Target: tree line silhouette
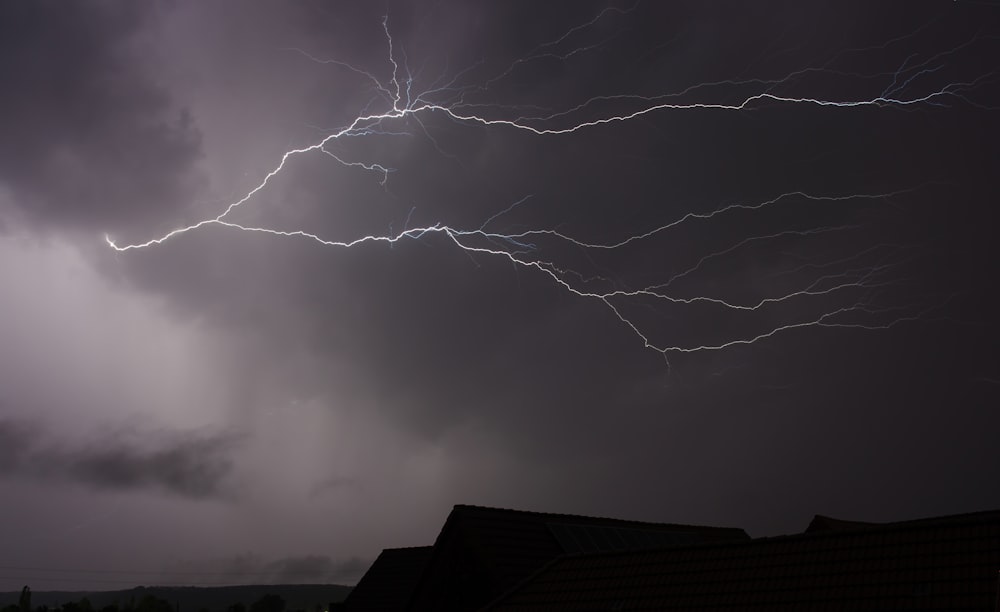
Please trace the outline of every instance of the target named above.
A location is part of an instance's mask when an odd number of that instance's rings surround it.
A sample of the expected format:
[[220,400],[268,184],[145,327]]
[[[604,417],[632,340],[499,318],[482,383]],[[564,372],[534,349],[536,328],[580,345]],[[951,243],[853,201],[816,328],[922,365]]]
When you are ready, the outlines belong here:
[[[93,606],[88,598],[84,597],[76,601],[69,601],[54,607],[43,605],[33,608],[31,604],[31,589],[27,586],[23,586],[17,605],[13,604],[0,608],[0,612],[181,612],[179,604],[150,594],[144,595],[137,602],[134,596],[122,603],[116,602],[98,608]],[[273,594],[265,594],[247,607],[243,602],[236,602],[226,607],[226,612],[285,612],[286,602],[281,596]],[[205,607],[197,612],[210,612]],[[304,611],[289,611],[293,612],[306,612]]]

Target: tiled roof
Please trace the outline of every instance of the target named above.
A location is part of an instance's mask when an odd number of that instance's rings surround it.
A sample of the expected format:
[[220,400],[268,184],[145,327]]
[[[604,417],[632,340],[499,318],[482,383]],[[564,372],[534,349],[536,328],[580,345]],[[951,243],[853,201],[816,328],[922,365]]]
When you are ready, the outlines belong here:
[[395,612],[404,610],[411,594],[421,575],[423,569],[431,555],[431,546],[421,547],[386,549],[382,552],[349,595],[341,609],[351,612]]
[[805,531],[805,533],[851,529],[878,525],[878,523],[842,520],[822,515],[815,515]]
[[674,610],[839,610],[993,610],[997,603],[1000,565],[1000,511],[824,531],[746,541],[687,546],[652,551],[565,556],[555,560],[484,609],[495,611]]
[[712,541],[750,538],[742,529],[707,527],[652,523],[572,515],[532,512],[464,505],[457,505],[453,509],[435,543],[433,556],[415,593],[410,610],[475,609],[523,580],[551,560],[567,552],[555,534],[569,526],[613,527],[639,533],[647,532],[677,534],[694,541]]

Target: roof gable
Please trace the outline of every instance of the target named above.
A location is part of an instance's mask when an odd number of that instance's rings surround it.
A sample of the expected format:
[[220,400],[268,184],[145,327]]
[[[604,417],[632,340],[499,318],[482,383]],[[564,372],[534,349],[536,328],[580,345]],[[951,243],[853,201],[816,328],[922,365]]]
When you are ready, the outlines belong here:
[[411,594],[419,579],[432,551],[430,546],[420,547],[388,549],[383,550],[344,602],[343,609],[353,612],[392,612],[405,610]]
[[923,609],[944,610],[992,609],[997,600],[1000,565],[1000,511],[848,528],[738,542],[721,542],[650,551],[609,553],[559,557],[486,608],[493,611],[646,609],[655,610],[741,610],[745,609],[792,610],[838,609],[877,610]]
[[567,553],[585,550],[616,550],[648,547],[654,543],[673,542],[699,542],[750,538],[742,529],[707,527],[653,523],[596,517],[523,511],[456,504],[435,542],[433,555],[413,596],[410,610],[445,610],[476,609],[526,578],[553,559]]

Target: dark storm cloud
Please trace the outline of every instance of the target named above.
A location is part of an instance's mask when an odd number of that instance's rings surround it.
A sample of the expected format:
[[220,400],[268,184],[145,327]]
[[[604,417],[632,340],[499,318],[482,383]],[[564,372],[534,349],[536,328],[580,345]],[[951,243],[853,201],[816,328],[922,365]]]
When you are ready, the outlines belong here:
[[323,581],[333,583],[351,582],[357,580],[368,564],[358,558],[335,560],[325,555],[306,555],[304,556],[283,558],[266,564],[264,570],[274,583],[290,583],[314,581]]
[[200,136],[187,112],[175,105],[168,92],[157,83],[155,62],[138,60],[148,52],[138,33],[154,20],[156,9],[153,5],[113,1],[89,3],[41,1],[0,4],[0,78],[4,91],[0,104],[0,184],[8,188],[20,216],[39,226],[79,227],[98,232],[152,224],[175,216],[200,183],[193,165],[200,155]]
[[242,554],[229,557],[207,560],[195,560],[177,563],[164,570],[164,576],[171,581],[176,581],[178,575],[200,574],[214,582],[224,581],[243,584],[300,584],[313,583],[336,584],[354,584],[371,562],[356,557],[334,558],[328,555],[312,554],[284,557],[266,560],[252,554]]
[[[120,272],[126,290],[158,295],[172,317],[225,337],[228,351],[195,361],[206,377],[233,395],[208,397],[216,413],[253,431],[240,470],[255,486],[220,518],[191,503],[183,522],[171,508],[135,528],[162,523],[165,550],[198,524],[197,555],[223,557],[190,569],[251,574],[275,581],[349,573],[380,547],[431,542],[451,503],[475,503],[651,520],[737,525],[757,534],[800,529],[816,511],[877,520],[975,509],[1000,502],[988,483],[1000,477],[991,459],[996,386],[975,379],[996,379],[996,309],[995,186],[997,112],[954,102],[951,107],[841,109],[776,103],[741,111],[665,111],[556,137],[453,122],[435,112],[386,124],[387,133],[340,139],[329,147],[345,160],[390,165],[389,180],[319,154],[296,156],[233,219],[340,240],[439,223],[472,230],[528,194],[526,203],[490,221],[490,230],[556,229],[585,240],[609,242],[730,203],[757,203],[794,190],[833,195],[919,189],[884,201],[830,206],[795,200],[778,207],[693,221],[618,253],[568,253],[565,266],[613,278],[622,289],[649,286],[748,236],[828,225],[864,225],[862,229],[763,242],[711,261],[676,285],[678,294],[758,299],[805,286],[832,270],[815,267],[884,243],[906,245],[896,284],[868,296],[888,301],[954,298],[922,320],[879,331],[804,329],[728,350],[669,355],[670,367],[600,301],[574,295],[542,273],[489,255],[464,253],[443,235],[345,248],[209,225],[144,250],[106,253],[99,270]],[[380,18],[387,13],[396,56],[414,69],[414,91],[450,80],[481,84],[604,9],[601,3],[181,3],[163,50],[190,54],[170,92],[158,88],[129,42],[155,24],[143,5],[92,16],[69,4],[82,33],[69,32],[63,15],[33,21],[21,15],[26,31],[63,27],[65,43],[46,45],[15,32],[0,45],[35,51],[24,62],[60,75],[76,94],[61,101],[2,56],[0,66],[32,94],[0,101],[28,119],[34,107],[53,115],[59,129],[10,127],[26,148],[23,160],[0,142],[0,178],[30,221],[99,232],[127,226],[134,241],[220,212],[276,166],[284,150],[318,141],[322,133],[362,113],[386,108],[367,77],[333,64],[315,64],[289,48],[348,62],[385,80],[393,71]],[[470,110],[501,116],[561,111],[595,95],[659,95],[714,80],[776,78],[839,58],[828,73],[805,73],[784,92],[850,97],[879,94],[902,63],[919,61],[999,26],[961,3],[641,3],[631,13],[611,12],[554,53],[515,65],[507,77],[464,92]],[[227,496],[232,489],[233,440],[223,436],[139,436],[64,447],[29,423],[7,420],[0,429],[0,472],[7,476],[115,490],[150,489],[186,498]],[[753,314],[726,315],[704,306],[630,302],[623,305],[657,341],[685,345],[738,337],[814,314],[806,299]],[[186,218],[199,134],[176,108],[190,82],[200,82],[191,110],[212,158],[203,161],[223,202],[202,203],[198,218]],[[918,79],[974,78],[992,71],[984,42]],[[726,85],[696,90],[691,99],[740,100],[742,90]],[[130,327],[140,347],[126,351],[139,373],[151,368],[141,327]],[[99,134],[63,116],[80,113],[76,100],[90,100]],[[639,102],[618,100],[583,111],[597,117]],[[89,75],[105,73],[122,86],[88,88]],[[87,168],[84,179],[65,169],[63,150]],[[162,403],[176,423],[201,418],[198,407],[183,414]],[[99,386],[135,376],[117,366]],[[995,105],[996,96],[984,86],[975,97]],[[314,550],[344,551],[342,557],[303,555]],[[261,556],[225,557],[248,547]]]
[[[570,234],[612,240],[730,202],[754,203],[797,189],[823,194],[876,193],[925,186],[913,194],[872,205],[791,206],[762,213],[689,223],[659,246],[600,262],[628,287],[690,267],[705,255],[756,234],[829,225],[864,224],[863,230],[770,242],[742,251],[682,283],[685,295],[722,294],[759,299],[782,289],[775,276],[805,260],[830,261],[885,242],[917,245],[888,295],[943,303],[951,292],[969,296],[915,323],[881,331],[808,330],[784,333],[746,348],[671,357],[670,369],[601,303],[571,295],[542,274],[482,255],[467,256],[441,236],[347,250],[232,233],[228,253],[260,283],[278,289],[282,302],[220,299],[218,310],[231,319],[265,317],[279,330],[276,351],[299,337],[320,355],[343,357],[380,410],[396,425],[436,443],[449,444],[472,427],[526,466],[545,466],[565,490],[524,496],[526,503],[598,503],[623,472],[651,484],[663,473],[690,496],[673,497],[662,483],[634,489],[613,513],[691,508],[714,513],[712,498],[740,508],[748,528],[775,531],[795,512],[804,516],[829,503],[864,512],[857,490],[874,491],[904,469],[886,445],[917,462],[932,423],[950,418],[949,396],[961,404],[971,448],[985,449],[988,391],[965,389],[966,372],[986,358],[985,343],[970,329],[941,330],[949,320],[972,321],[990,335],[991,298],[981,280],[996,275],[986,228],[995,227],[988,178],[996,158],[996,113],[955,104],[955,108],[841,110],[776,104],[740,113],[691,111],[654,113],[631,122],[552,139],[461,125],[427,115],[424,126],[434,138],[373,139],[366,153],[395,167],[384,191],[374,178],[326,163],[294,165],[275,193],[292,194],[311,231],[337,237],[440,222],[471,229],[528,193],[533,199],[492,223],[492,229],[563,228]],[[902,14],[887,8],[722,4],[644,5],[626,20],[615,14],[595,32],[580,32],[578,44],[603,43],[568,60],[552,57],[518,65],[507,80],[468,94],[468,102],[539,103],[558,110],[600,93],[677,91],[709,80],[775,78],[840,57],[846,70],[891,75],[912,51],[904,44],[882,49],[883,42],[917,31],[906,43],[928,55],[962,44],[976,34],[975,18],[926,2]],[[409,11],[396,46],[453,59],[454,72],[484,57],[483,76],[591,17],[599,11],[505,6],[479,8],[463,30],[441,26],[461,20],[448,10]],[[649,313],[658,339],[696,346],[701,338],[742,338],[809,314],[806,305],[726,319],[711,309],[638,304],[639,317]],[[946,470],[972,470],[981,452],[941,453],[943,467],[924,463],[922,472],[902,475],[896,507],[930,507],[921,474],[943,484]],[[887,84],[861,79],[831,89],[836,98],[877,95]],[[839,474],[839,489],[804,488],[810,468]],[[357,56],[379,61],[380,32],[371,24]],[[993,69],[970,53],[956,70],[982,75]],[[826,434],[833,431],[859,451],[839,459]],[[296,379],[303,389],[324,389],[323,374]],[[463,461],[473,474],[483,455],[466,448]],[[913,438],[892,430],[909,415]],[[496,484],[496,496],[518,495],[517,486]],[[216,235],[189,239],[188,245],[208,246]],[[782,520],[772,511],[776,503],[790,508]],[[950,498],[973,505],[972,493]],[[386,73],[385,57],[370,68]],[[869,52],[838,56],[847,47]],[[449,55],[444,40],[460,45]],[[877,418],[855,430],[869,413]]]
[[[735,405],[779,378],[783,364],[760,342],[761,354],[736,349],[725,355],[676,356],[672,371],[601,303],[572,296],[533,269],[515,269],[502,259],[465,255],[440,235],[394,245],[363,245],[350,251],[214,228],[152,253],[133,254],[142,264],[144,282],[217,317],[216,323],[261,332],[276,355],[306,345],[319,355],[348,361],[353,383],[366,388],[396,423],[433,440],[466,421],[490,423],[502,444],[523,445],[544,458],[568,457],[605,440],[601,424],[625,411],[697,403],[697,392],[681,392],[685,385],[716,384],[720,370],[749,367],[755,372],[717,395],[717,402]],[[386,160],[394,169],[384,190],[374,176],[326,160],[295,160],[245,212],[256,220],[285,219],[289,210],[313,232],[342,239],[403,226],[442,222],[472,228],[528,193],[534,197],[491,228],[564,227],[575,235],[615,239],[724,203],[761,201],[796,188],[819,193],[882,192],[938,179],[982,181],[990,145],[979,123],[996,121],[985,113],[884,110],[833,110],[788,105],[738,113],[693,111],[654,113],[635,121],[552,139],[458,125],[430,114],[412,135],[364,140],[359,157]],[[879,45],[935,21],[944,11],[929,2],[907,12],[831,6],[643,3],[631,13],[611,12],[592,28],[579,30],[562,52],[579,45],[582,51],[568,59],[556,54],[521,63],[489,88],[469,89],[468,102],[513,104],[534,101],[558,110],[598,94],[671,92],[712,80],[779,77],[804,67],[824,65],[847,47],[873,48],[874,53],[845,56],[849,69],[890,74],[907,58],[905,49],[880,50]],[[852,222],[874,213],[885,235],[847,233],[805,241],[785,241],[734,256],[722,272],[688,280],[689,294],[731,290],[743,296],[764,297],[789,256],[845,254],[885,241],[935,242],[912,269],[918,289],[937,296],[955,288],[940,286],[925,264],[943,251],[939,224],[920,217],[939,195],[934,192],[876,211],[852,207],[810,208],[804,219],[775,214],[686,224],[663,249],[639,250],[605,265],[628,285],[679,270],[751,233]],[[416,90],[437,78],[436,66],[450,77],[483,58],[485,62],[462,78],[487,79],[600,12],[603,5],[537,8],[527,4],[466,7],[389,5],[390,31],[419,73]],[[360,14],[352,4],[344,13],[290,8],[302,39],[318,44],[320,32],[345,30],[353,62],[385,79],[390,72],[379,12]],[[697,344],[700,329],[724,337],[747,337],[770,321],[754,316],[721,320],[709,309],[662,307],[660,335],[680,344]],[[963,43],[974,31],[960,15],[924,40],[936,50]],[[318,65],[315,79],[370,91],[370,81]],[[313,374],[295,372],[291,387],[323,393],[334,387],[319,367]],[[325,125],[327,100],[316,99],[304,119]],[[836,95],[852,97],[871,84],[861,79]],[[957,196],[961,215],[990,220]],[[351,109],[337,108],[337,117],[352,117]],[[200,265],[211,252],[213,266]]]
[[341,493],[345,491],[360,491],[365,487],[359,479],[342,477],[337,476],[322,480],[311,487],[309,491],[309,498],[321,497],[327,495]]
[[236,441],[230,436],[201,436],[180,432],[166,434],[161,432],[124,436],[119,432],[107,433],[84,444],[60,441],[37,423],[7,419],[0,421],[0,476],[58,483],[73,483],[100,489],[127,491],[132,490],[153,490],[193,499],[230,497],[233,493],[231,453]]

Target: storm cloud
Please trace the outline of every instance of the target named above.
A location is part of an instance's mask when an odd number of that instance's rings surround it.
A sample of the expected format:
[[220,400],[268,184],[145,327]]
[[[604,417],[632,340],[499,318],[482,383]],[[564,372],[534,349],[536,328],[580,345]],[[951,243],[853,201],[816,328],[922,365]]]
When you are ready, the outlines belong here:
[[24,478],[48,482],[74,484],[109,490],[148,490],[195,499],[232,497],[235,491],[230,454],[237,441],[228,436],[206,436],[184,432],[122,432],[108,431],[84,445],[63,442],[52,436],[48,428],[36,423],[7,419],[0,421],[0,476],[7,478]]
[[197,190],[200,181],[195,164],[200,155],[200,134],[188,112],[175,104],[169,93],[156,80],[156,64],[135,59],[148,56],[140,33],[155,21],[155,8],[114,1],[87,4],[47,2],[14,4],[5,8],[0,31],[0,78],[5,84],[5,93],[0,102],[0,180],[18,196],[5,204],[16,208],[17,216],[39,228],[112,231],[176,217]]
[[[20,3],[0,5],[0,438],[0,474],[19,502],[0,509],[0,540],[41,567],[100,546],[110,569],[142,562],[148,571],[242,572],[277,581],[351,581],[381,547],[430,544],[453,503],[743,527],[756,536],[798,530],[817,512],[861,520],[890,520],[997,506],[994,463],[997,379],[995,208],[1000,96],[992,79],[1000,14],[977,3],[840,4],[429,2]],[[386,119],[308,153],[284,154],[313,145],[363,115],[392,109],[395,73],[401,104],[423,95],[462,114],[558,129],[663,103],[683,104],[556,135],[455,118],[437,110]],[[921,104],[841,107],[765,98],[731,109],[753,93],[851,100],[935,92],[954,93]],[[444,227],[491,232],[462,245],[441,230],[347,247],[319,243],[300,232],[334,242]],[[122,253],[104,243],[141,244],[218,215],[252,192],[225,220],[256,231],[210,223]],[[844,306],[869,326],[802,325]],[[58,510],[81,502],[91,514],[69,526]],[[650,287],[670,292],[670,300],[626,293]],[[585,294],[592,289],[621,292],[607,302]],[[915,74],[933,57],[942,67]]]
[[244,584],[295,584],[312,583],[343,584],[356,582],[370,562],[355,557],[336,559],[328,555],[314,554],[265,560],[254,554],[246,553],[223,558],[183,561],[163,568],[163,576],[168,580],[179,575],[194,576],[208,584],[232,581],[238,581]]

